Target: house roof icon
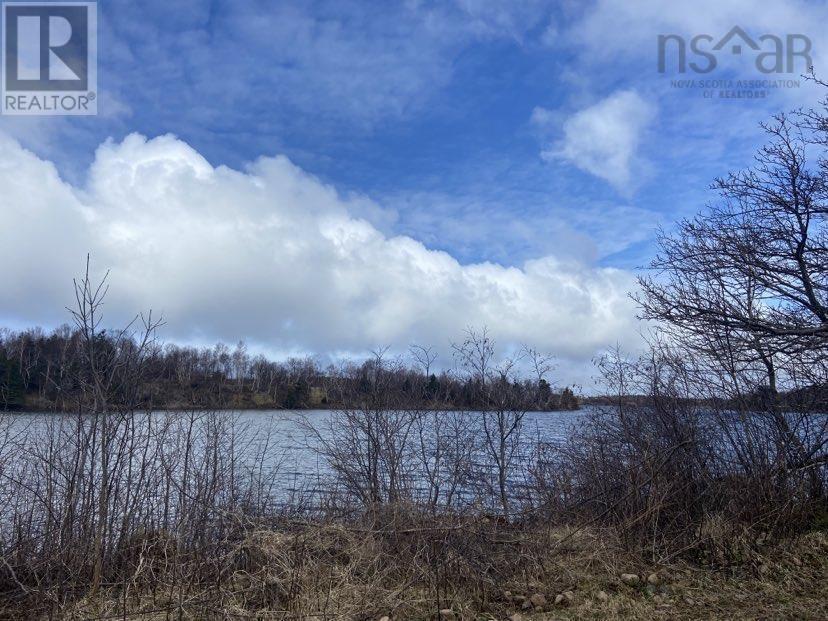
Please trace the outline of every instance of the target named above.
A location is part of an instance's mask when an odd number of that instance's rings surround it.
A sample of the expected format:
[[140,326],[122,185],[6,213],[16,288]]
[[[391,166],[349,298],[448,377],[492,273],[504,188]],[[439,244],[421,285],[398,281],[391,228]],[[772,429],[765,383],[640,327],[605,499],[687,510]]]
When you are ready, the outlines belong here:
[[[737,36],[753,50],[759,50],[760,48],[752,38],[739,26],[734,26],[712,49],[716,51],[720,50],[731,41],[730,40]],[[733,54],[741,54],[742,46],[737,44],[733,44],[731,50]]]

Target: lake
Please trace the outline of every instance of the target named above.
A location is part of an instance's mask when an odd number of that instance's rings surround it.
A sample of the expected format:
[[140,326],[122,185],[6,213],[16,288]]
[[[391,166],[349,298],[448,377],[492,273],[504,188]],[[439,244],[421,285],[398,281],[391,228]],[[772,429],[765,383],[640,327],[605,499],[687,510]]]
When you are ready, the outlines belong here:
[[[315,497],[337,485],[339,481],[329,462],[331,449],[336,451],[342,431],[337,410],[306,410],[300,411],[267,410],[259,411],[175,413],[159,412],[149,415],[156,419],[181,419],[192,415],[201,421],[220,418],[232,425],[239,445],[243,444],[249,448],[246,454],[247,465],[267,471],[273,477],[278,497],[295,502],[294,496]],[[449,422],[463,427],[467,440],[462,448],[467,450],[468,463],[474,472],[474,478],[468,480],[468,485],[477,487],[485,480],[491,478],[491,459],[485,456],[483,417],[481,412],[449,412],[431,412],[422,423],[409,432],[412,440],[419,442],[412,450],[421,465],[434,459],[436,443],[434,427]],[[563,442],[590,409],[571,412],[527,412],[523,420],[521,447],[517,448],[513,464],[517,466],[528,458],[529,449],[538,443],[553,444]],[[31,438],[55,436],[46,432],[57,427],[71,428],[77,421],[77,416],[46,413],[15,413],[7,416],[15,435],[26,435]],[[412,467],[412,477],[417,480],[411,487],[421,487],[424,476],[421,467]],[[525,477],[526,468],[516,467],[514,471]],[[512,487],[521,486],[521,480],[511,480]],[[183,431],[168,434],[170,438],[179,437]]]

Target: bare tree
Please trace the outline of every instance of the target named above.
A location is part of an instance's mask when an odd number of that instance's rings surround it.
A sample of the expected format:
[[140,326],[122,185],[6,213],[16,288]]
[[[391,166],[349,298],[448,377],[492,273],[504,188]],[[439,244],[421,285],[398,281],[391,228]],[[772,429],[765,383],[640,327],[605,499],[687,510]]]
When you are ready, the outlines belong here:
[[416,364],[420,367],[426,378],[428,378],[431,374],[432,365],[438,357],[437,353],[432,348],[414,344],[409,347],[409,351]]
[[[813,116],[777,115],[772,123],[762,125],[770,141],[757,152],[754,166],[716,180],[714,186],[722,198],[697,217],[680,223],[676,232],[659,234],[660,253],[651,264],[653,275],[640,278],[641,293],[636,296],[645,318],[658,321],[658,330],[694,359],[702,398],[727,398],[732,406],[768,415],[775,429],[777,450],[787,471],[807,469],[812,473],[812,492],[819,497],[823,486],[816,470],[825,460],[826,436],[815,419],[806,412],[791,417],[791,398],[780,404],[780,393],[792,394],[825,385],[828,380],[828,171],[824,154],[824,128],[813,125]],[[780,473],[780,486],[786,478]]]
[[346,406],[334,412],[320,424],[306,417],[301,419],[313,442],[313,449],[323,456],[335,475],[335,483],[343,487],[365,507],[374,507],[409,500],[413,492],[412,429],[420,413],[399,390],[394,378],[401,368],[399,359],[387,359],[387,347],[375,351],[370,359],[360,366],[342,374],[342,385],[337,388]]
[[511,514],[511,499],[510,488],[513,469],[522,449],[524,418],[531,402],[524,391],[517,386],[517,365],[519,358],[506,358],[498,363],[495,359],[495,346],[485,327],[481,330],[467,328],[465,340],[452,344],[457,365],[472,387],[475,395],[474,403],[481,411],[485,450],[486,455],[494,466],[498,501],[503,517],[508,520]]
[[540,351],[527,345],[523,345],[523,355],[528,360],[529,368],[534,384],[536,406],[542,409],[548,408],[548,402],[551,396],[551,386],[548,378],[550,373],[556,368],[554,356]]
[[660,276],[640,278],[643,293],[637,298],[648,318],[664,321],[689,333],[699,334],[714,327],[742,340],[746,349],[756,342],[763,353],[824,350],[828,341],[828,238],[825,225],[828,214],[828,179],[825,161],[821,157],[814,166],[808,166],[808,148],[818,137],[805,135],[801,121],[779,114],[773,123],[762,125],[770,140],[757,154],[755,167],[717,179],[714,185],[723,198],[704,214],[680,224],[677,233],[660,235],[661,252],[650,267]]
[[[82,336],[81,346],[82,362],[77,380],[83,388],[80,406],[82,412],[94,419],[100,459],[99,486],[97,502],[97,524],[94,536],[92,594],[100,587],[106,550],[109,519],[113,450],[121,435],[120,428],[125,419],[123,415],[131,413],[137,406],[140,398],[138,390],[141,385],[145,362],[154,344],[155,333],[162,321],[152,319],[152,313],[137,316],[124,328],[107,338],[101,327],[102,319],[101,311],[108,289],[107,280],[108,272],[96,286],[90,278],[90,260],[88,256],[83,278],[74,281],[76,307],[70,310],[77,329]],[[138,337],[132,327],[140,322]]]

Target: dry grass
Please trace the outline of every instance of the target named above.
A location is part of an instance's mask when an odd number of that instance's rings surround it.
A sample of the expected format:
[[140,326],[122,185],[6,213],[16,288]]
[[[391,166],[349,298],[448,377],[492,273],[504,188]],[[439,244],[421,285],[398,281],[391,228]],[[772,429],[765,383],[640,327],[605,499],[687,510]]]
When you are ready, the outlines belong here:
[[[812,533],[796,540],[777,544],[758,552],[750,562],[725,568],[705,568],[683,564],[657,568],[664,581],[661,586],[632,588],[624,585],[614,575],[580,585],[575,605],[568,609],[549,615],[526,615],[526,618],[601,619],[828,619],[828,538],[823,534]],[[599,602],[595,595],[602,589],[611,596],[606,602]]]
[[[724,565],[681,562],[665,565],[649,564],[623,550],[610,531],[535,528],[530,533],[476,520],[468,523],[392,530],[373,527],[294,524],[282,530],[255,530],[227,551],[217,584],[183,592],[155,587],[153,593],[142,592],[140,571],[125,598],[123,588],[111,588],[95,598],[79,600],[61,614],[64,619],[378,619],[387,615],[393,619],[437,619],[440,609],[452,608],[457,619],[506,619],[517,613],[526,621],[555,619],[828,619],[828,536],[820,531],[778,543],[733,543],[742,559]],[[165,583],[160,565],[146,558],[141,572],[152,572],[154,583]],[[521,607],[521,601],[539,593],[548,601],[542,609]],[[643,582],[631,587],[620,580],[621,573],[636,573]],[[555,596],[569,590],[572,600],[555,605]],[[647,577],[654,572],[660,577],[658,585],[647,584]]]

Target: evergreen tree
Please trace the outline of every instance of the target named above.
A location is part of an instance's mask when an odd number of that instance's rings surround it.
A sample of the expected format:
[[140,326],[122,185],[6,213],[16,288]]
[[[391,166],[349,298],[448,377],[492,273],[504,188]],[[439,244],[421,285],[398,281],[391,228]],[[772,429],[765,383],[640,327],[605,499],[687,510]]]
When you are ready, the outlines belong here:
[[0,361],[0,408],[4,410],[18,409],[24,405],[24,385],[17,364],[13,361],[1,356]]
[[429,377],[426,392],[428,399],[435,399],[439,391],[440,387],[439,382],[435,374],[432,373]]
[[306,407],[310,396],[310,388],[307,382],[303,379],[299,379],[290,386],[284,401],[284,406],[288,409],[302,409]]
[[545,410],[549,408],[552,394],[549,382],[545,379],[541,378],[538,382],[537,388],[538,400],[537,407],[542,410]]
[[560,408],[563,410],[575,410],[579,409],[579,404],[577,398],[569,387],[565,387],[561,393],[560,400]]

